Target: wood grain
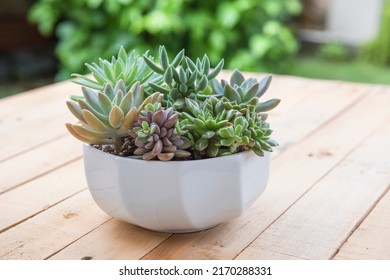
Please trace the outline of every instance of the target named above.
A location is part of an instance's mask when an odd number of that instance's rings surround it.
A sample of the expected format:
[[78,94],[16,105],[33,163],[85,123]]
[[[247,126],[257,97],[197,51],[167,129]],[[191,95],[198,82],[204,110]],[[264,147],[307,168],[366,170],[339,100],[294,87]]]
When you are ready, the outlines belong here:
[[0,259],[44,259],[50,256],[86,234],[95,228],[109,220],[111,218],[98,208],[87,190],[76,195],[49,209],[4,232],[0,236]]
[[334,259],[346,259],[385,260],[390,260],[390,244],[389,240],[390,236],[390,190],[386,194],[378,203],[373,210],[358,228],[353,233],[335,256]]
[[[304,85],[304,92],[310,93],[308,96],[304,96],[302,100],[295,100],[295,94],[293,95],[295,103],[289,100],[285,100],[287,104],[296,103],[291,107],[287,106],[289,110],[285,110],[280,112],[275,108],[275,115],[270,116],[271,127],[274,131],[273,136],[280,144],[273,156],[286,149],[291,145],[298,142],[307,136],[311,134],[314,130],[319,128],[331,119],[337,116],[360,99],[363,94],[370,91],[372,87],[340,82],[332,83],[325,81],[320,82],[316,81],[316,83],[308,83]],[[284,97],[280,105],[283,110]],[[325,110],[321,108],[327,103]],[[342,94],[347,91],[350,94]]]
[[82,160],[77,160],[58,169],[44,176],[26,183],[15,189],[9,191],[0,195],[0,213],[3,213],[0,222],[0,232],[34,216],[38,213],[44,212],[54,205],[87,188],[83,168],[83,164]]
[[[139,259],[170,236],[170,234],[154,232],[126,223],[118,221],[112,219],[106,223],[100,226],[98,231],[93,231],[89,234],[81,238],[62,250],[57,254],[51,257],[50,259],[81,259],[87,255],[93,259]],[[96,245],[100,243],[100,247]]]
[[81,158],[82,146],[80,142],[74,139],[69,135],[60,137],[50,142],[46,145],[39,146],[16,156],[6,161],[0,162],[0,194],[6,191],[36,178],[78,158]]
[[1,143],[7,143],[0,146],[0,162],[29,150],[32,148],[54,140],[60,136],[69,135],[64,124],[67,121],[72,121],[76,119],[68,112],[65,102],[70,94],[79,94],[79,89],[73,84],[69,82],[65,82],[54,85],[34,90],[27,93],[19,94],[0,101],[0,129]]
[[60,103],[63,98],[66,98],[72,94],[77,94],[81,93],[80,88],[77,84],[72,83],[70,81],[66,81],[34,89],[21,93],[1,99],[0,106],[0,115],[1,124],[6,124],[10,121],[10,124],[15,124],[17,120],[20,116],[23,116],[23,112],[27,112],[29,113],[33,112],[38,113],[37,107],[42,106],[47,106],[47,104],[52,104]]

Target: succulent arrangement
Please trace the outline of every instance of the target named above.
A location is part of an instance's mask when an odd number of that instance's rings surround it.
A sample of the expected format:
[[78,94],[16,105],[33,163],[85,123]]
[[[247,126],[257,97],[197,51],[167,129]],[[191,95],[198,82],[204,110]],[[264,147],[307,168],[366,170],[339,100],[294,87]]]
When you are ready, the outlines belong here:
[[263,156],[265,151],[270,153],[277,142],[270,138],[272,131],[269,125],[266,112],[279,105],[280,99],[271,99],[264,102],[260,100],[272,82],[270,74],[260,81],[252,78],[246,79],[238,70],[234,70],[229,81],[224,80],[218,81],[217,77],[224,65],[223,59],[212,69],[207,55],[193,60],[185,55],[184,50],[180,51],[171,62],[165,48],[161,46],[156,60],[147,53],[139,55],[133,51],[128,54],[121,46],[117,57],[112,57],[111,61],[100,59],[99,63],[85,64],[92,74],[87,76],[74,74],[75,82],[82,85],[82,96],[72,96],[72,100],[67,101],[67,105],[72,114],[79,120],[77,124],[66,123],[66,127],[73,136],[84,142],[117,155],[153,160],[167,161],[173,160],[203,159],[233,154],[250,149],[259,156]]

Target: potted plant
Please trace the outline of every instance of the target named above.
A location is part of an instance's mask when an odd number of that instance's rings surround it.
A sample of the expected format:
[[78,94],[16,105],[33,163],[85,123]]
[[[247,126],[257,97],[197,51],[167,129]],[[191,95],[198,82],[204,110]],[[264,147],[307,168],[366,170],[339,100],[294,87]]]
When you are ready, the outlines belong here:
[[260,102],[259,98],[265,93],[271,81],[271,75],[267,76],[259,82],[252,78],[246,79],[238,70],[234,71],[229,81],[224,80],[218,81],[217,76],[223,68],[223,59],[211,70],[208,55],[194,61],[181,51],[170,61],[165,48],[161,46],[156,61],[147,53],[138,56],[133,50],[128,55],[122,46],[117,56],[110,61],[100,59],[98,63],[86,64],[92,76],[74,75],[76,83],[82,85],[83,96],[74,96],[67,103],[69,109],[78,120],[76,124],[66,123],[69,132],[84,143],[84,153],[85,173],[90,191],[97,204],[112,217],[152,230],[171,232],[190,232],[208,228],[238,216],[250,206],[263,192],[267,182],[269,167],[269,154],[277,143],[270,138],[272,131],[266,121],[267,116],[265,112],[277,106],[280,100],[276,99]]

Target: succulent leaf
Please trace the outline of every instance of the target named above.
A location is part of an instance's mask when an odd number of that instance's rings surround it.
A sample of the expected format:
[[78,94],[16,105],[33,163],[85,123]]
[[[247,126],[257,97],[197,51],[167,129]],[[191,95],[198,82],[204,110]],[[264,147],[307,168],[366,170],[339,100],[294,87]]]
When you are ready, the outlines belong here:
[[207,79],[207,75],[209,74],[210,66],[210,61],[208,57],[206,56],[208,55],[204,55],[202,63],[202,68],[203,72],[202,73],[206,78]]
[[214,144],[216,143],[212,142],[208,145],[206,153],[208,158],[209,157],[215,157],[217,156],[219,151],[219,147]]
[[120,59],[124,62],[127,61],[127,54],[123,46],[121,46],[119,51],[118,54],[118,59]]
[[183,60],[185,54],[185,50],[183,48],[175,57],[171,64],[174,68],[178,67]]
[[197,67],[195,63],[188,57],[186,57],[185,60],[185,65],[182,66],[184,66],[194,72],[195,72],[195,71]]
[[217,77],[218,75],[221,71],[224,65],[224,60],[222,59],[212,71],[212,72],[208,74],[207,78],[210,80],[211,80]]
[[90,144],[96,144],[100,145],[107,144],[113,144],[114,142],[113,140],[109,139],[92,139],[81,136],[81,135],[74,131],[73,126],[72,124],[68,123],[66,123],[66,126],[68,130],[74,137],[83,142]]
[[72,74],[72,78],[73,77],[78,79],[73,80],[74,83],[79,84],[92,89],[99,90],[101,89],[101,85],[99,82],[92,80],[87,77],[84,76],[80,74]]
[[266,92],[269,87],[272,80],[272,75],[268,75],[260,81],[257,96],[259,98]]
[[226,83],[224,90],[226,98],[227,98],[231,101],[235,101],[240,102],[241,100],[241,98],[239,94],[231,85],[227,84]]
[[233,73],[230,79],[230,85],[238,85],[238,86],[242,85],[242,84],[245,80],[244,76],[236,69],[233,72]]
[[159,74],[163,74],[164,73],[164,69],[156,64],[156,63],[153,62],[152,59],[144,55],[143,54],[143,58],[146,64],[155,72]]
[[99,99],[98,101],[97,93],[94,91],[90,89],[83,87],[82,88],[83,95],[88,104],[89,103],[97,112],[104,113],[104,111],[100,104]]
[[171,65],[165,72],[164,75],[164,80],[167,85],[171,86],[173,81],[173,71],[174,71]]
[[256,84],[252,85],[246,93],[245,96],[245,101],[249,101],[251,98],[255,97],[259,98],[261,96],[258,96],[259,88],[260,88],[260,84],[258,83],[254,83]]
[[168,55],[166,51],[164,46],[160,46],[160,61],[161,65],[164,70],[168,68],[169,66],[169,62]]
[[213,131],[207,131],[202,134],[202,138],[210,139],[210,138],[214,137],[216,133]]
[[207,87],[208,83],[208,80],[206,75],[203,75],[203,76],[199,82],[198,86],[198,90],[200,91],[204,91]]
[[280,99],[272,99],[265,102],[259,103],[256,107],[256,111],[257,113],[269,111],[276,107],[280,102]]
[[94,130],[102,132],[108,131],[109,129],[108,125],[107,127],[98,117],[96,117],[91,111],[84,109],[82,111],[84,119],[85,119],[87,124]]
[[103,92],[98,92],[98,101],[105,114],[109,114],[112,104],[111,106],[111,101],[107,95],[102,93]]
[[115,105],[114,105],[111,110],[109,114],[109,119],[110,125],[114,128],[119,128],[123,122],[124,118],[124,114],[122,110],[119,106]]
[[206,149],[209,143],[208,139],[202,138],[198,139],[195,143],[194,148],[199,151],[202,151]]
[[88,139],[105,139],[110,136],[110,133],[109,133],[94,131],[89,130],[84,127],[80,125],[72,125],[72,129],[79,135]]
[[85,123],[87,122],[85,120],[82,113],[82,109],[80,107],[77,102],[73,101],[67,101],[66,103],[69,109],[74,116],[82,122]]
[[187,158],[191,156],[191,153],[187,151],[183,150],[177,150],[174,152],[174,156],[177,158]]

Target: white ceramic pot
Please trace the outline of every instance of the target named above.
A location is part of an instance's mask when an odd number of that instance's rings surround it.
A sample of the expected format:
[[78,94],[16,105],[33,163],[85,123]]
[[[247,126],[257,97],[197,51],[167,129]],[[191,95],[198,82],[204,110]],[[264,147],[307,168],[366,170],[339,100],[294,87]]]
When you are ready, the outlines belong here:
[[264,157],[259,157],[250,151],[222,157],[200,160],[159,162],[161,161],[148,161],[114,156],[84,144],[84,161],[86,178],[92,196],[101,209],[113,217],[151,230],[167,232],[192,232],[212,227],[223,222],[239,216],[261,195],[265,188],[268,179],[270,155],[266,153]]

